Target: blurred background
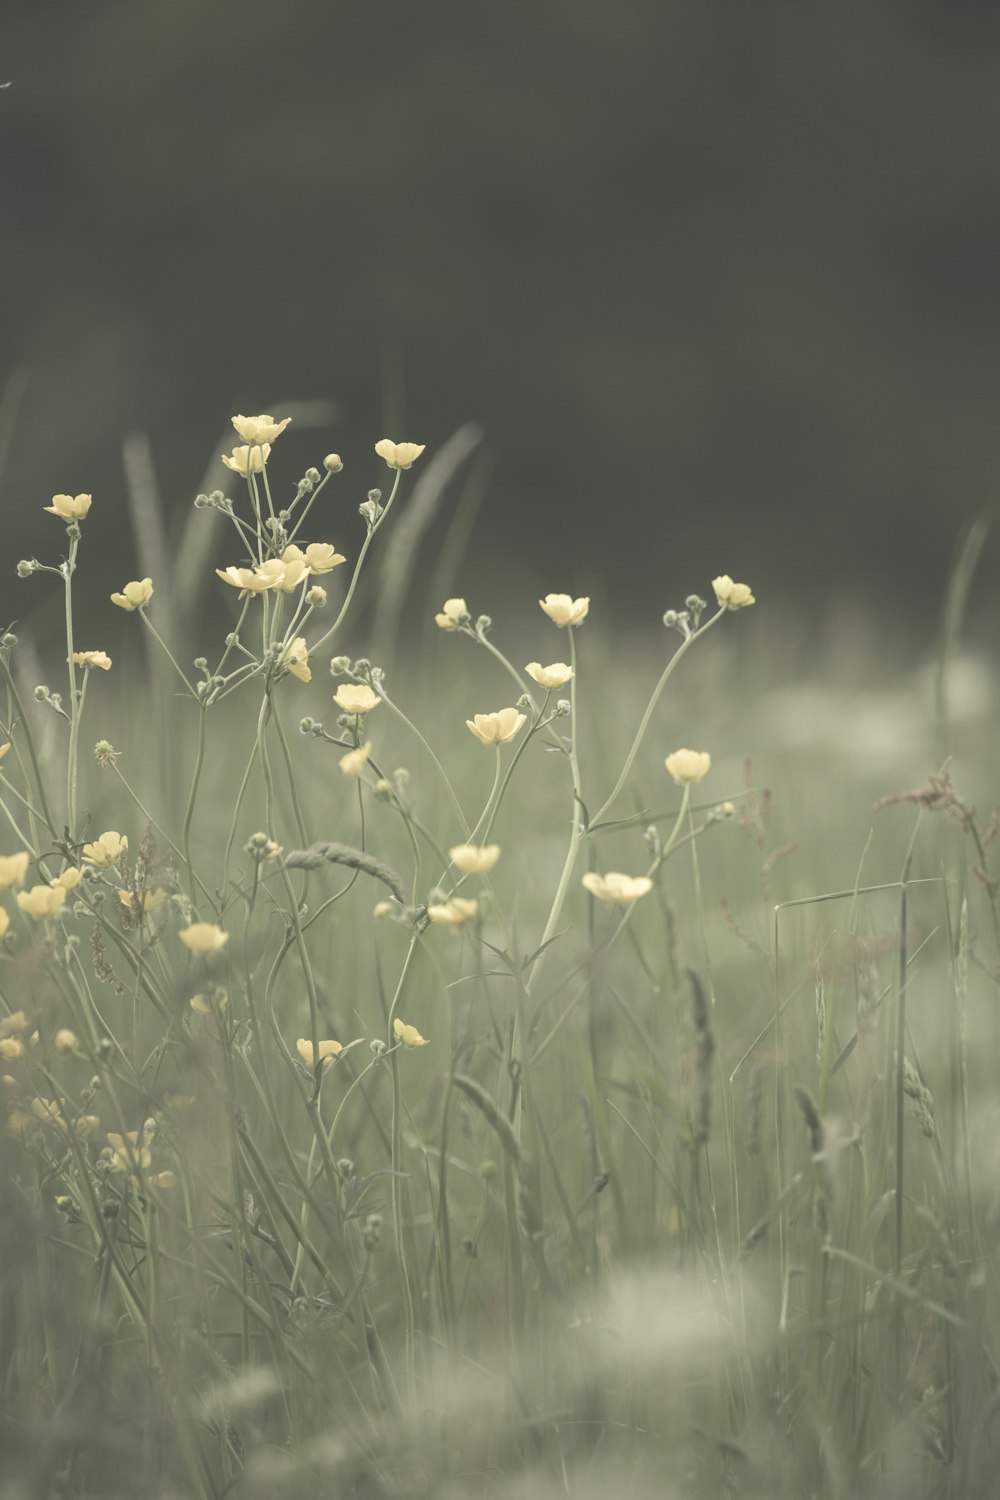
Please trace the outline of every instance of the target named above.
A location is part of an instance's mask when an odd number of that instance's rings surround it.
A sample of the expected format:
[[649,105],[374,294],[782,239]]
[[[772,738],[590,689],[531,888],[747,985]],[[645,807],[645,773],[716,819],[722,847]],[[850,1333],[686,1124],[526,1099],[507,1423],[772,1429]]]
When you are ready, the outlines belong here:
[[[320,427],[292,426],[271,463],[289,485],[333,448],[347,463],[325,537],[357,547],[356,503],[386,476],[371,447],[381,435],[427,443],[429,456],[468,421],[483,434],[456,469],[438,524],[468,494],[469,558],[456,581],[484,609],[515,563],[533,588],[603,592],[628,623],[650,624],[721,570],[748,581],[799,632],[920,652],[934,638],[951,550],[962,521],[994,500],[1000,466],[1000,8],[971,3],[714,4],[709,0],[550,0],[531,6],[460,0],[220,0],[147,5],[131,0],[13,2],[4,11],[0,104],[3,233],[4,555],[0,615],[9,620],[52,591],[41,578],[18,585],[12,563],[62,541],[40,507],[57,491],[94,493],[89,566],[103,591],[134,575],[121,444],[139,433],[172,526],[185,519],[231,412],[283,411],[287,401],[326,400]],[[975,594],[973,631],[995,624],[996,603]],[[442,531],[423,541],[431,563]]]

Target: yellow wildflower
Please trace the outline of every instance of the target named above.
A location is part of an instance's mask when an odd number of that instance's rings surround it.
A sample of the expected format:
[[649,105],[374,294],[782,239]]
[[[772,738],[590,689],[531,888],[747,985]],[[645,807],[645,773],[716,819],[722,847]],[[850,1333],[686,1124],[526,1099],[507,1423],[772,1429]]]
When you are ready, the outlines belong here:
[[[324,1070],[332,1066],[337,1057],[344,1051],[343,1046],[337,1041],[330,1039],[318,1041],[318,1058]],[[314,1069],[316,1062],[312,1041],[300,1037],[296,1042],[296,1050],[308,1069]]]
[[539,685],[548,690],[556,689],[565,686],[575,675],[572,667],[564,663],[553,663],[547,666],[543,666],[537,662],[531,662],[526,665],[525,670],[532,679]]
[[57,877],[49,882],[52,886],[62,887],[66,892],[71,892],[77,888],[84,878],[82,868],[70,866]]
[[54,514],[67,521],[76,521],[85,517],[91,507],[93,497],[89,494],[79,494],[74,497],[67,494],[57,494],[52,497],[52,505],[43,508],[48,512]]
[[72,654],[72,661],[87,668],[99,668],[106,671],[110,670],[113,660],[103,651],[97,650],[77,651]]
[[443,630],[452,631],[457,629],[463,617],[469,614],[466,602],[463,598],[453,598],[445,601],[441,611],[435,615],[436,624]]
[[7,1037],[18,1031],[22,1032],[27,1030],[29,1024],[23,1009],[19,1009],[0,1020],[0,1037]]
[[341,684],[332,699],[343,712],[354,715],[364,715],[380,705],[381,699],[369,686],[362,684]]
[[35,1117],[43,1123],[56,1124],[66,1130],[66,1124],[62,1118],[61,1109],[57,1102],[37,1097],[31,1101],[31,1110]]
[[31,857],[27,851],[23,851],[16,854],[4,856],[0,856],[0,889],[9,889],[23,884]]
[[339,767],[342,774],[346,776],[356,776],[361,772],[368,760],[374,743],[369,740],[362,745],[348,752],[339,759]]
[[154,590],[151,578],[147,577],[142,580],[127,583],[120,593],[113,593],[110,597],[111,601],[119,607],[127,611],[131,612],[147,604],[153,596]]
[[498,845],[477,846],[469,844],[455,846],[449,849],[449,857],[459,870],[468,875],[484,874],[491,870],[498,861],[501,851]]
[[375,444],[375,453],[384,460],[391,469],[408,470],[425,449],[425,445],[420,445],[409,442],[396,443],[388,439],[383,439]]
[[441,925],[462,926],[477,916],[479,905],[478,900],[458,897],[454,897],[445,903],[431,905],[427,907],[427,916],[432,923]]
[[78,1039],[75,1033],[67,1028],[61,1028],[56,1031],[53,1039],[53,1043],[57,1052],[61,1054],[72,1052],[78,1045]]
[[729,575],[721,575],[713,580],[713,587],[718,603],[732,609],[751,606],[756,602],[749,586],[743,583],[735,583]]
[[155,1135],[155,1130],[148,1121],[142,1132],[129,1130],[124,1137],[119,1133],[107,1132],[107,1140],[113,1151],[111,1169],[116,1172],[134,1172],[148,1168],[152,1160],[150,1148]]
[[83,845],[83,860],[99,867],[108,867],[116,864],[128,851],[128,837],[111,830],[101,834],[97,840]]
[[407,1048],[416,1048],[428,1044],[427,1039],[423,1038],[417,1028],[396,1018],[393,1024],[393,1034],[397,1041]]
[[237,433],[248,445],[271,445],[290,423],[291,417],[276,423],[270,415],[262,415],[250,417],[239,415],[232,417],[232,424]]
[[284,663],[290,673],[301,682],[308,684],[312,679],[312,673],[309,664],[309,654],[304,637],[297,637],[284,652]]
[[637,900],[652,889],[652,880],[644,876],[634,877],[618,872],[609,872],[603,877],[595,872],[588,872],[582,878],[582,883],[587,891],[598,899],[611,904],[627,905]]
[[66,899],[66,890],[59,886],[37,885],[26,891],[18,891],[17,902],[20,909],[37,921],[53,915],[61,909]]
[[[213,1014],[212,996],[200,993],[191,998],[189,1003],[192,1010],[202,1016],[209,1016]],[[229,1002],[229,996],[224,992],[216,990],[214,998],[217,1008],[221,1011],[227,1007]]]
[[180,939],[191,952],[197,954],[207,954],[220,951],[228,941],[230,935],[215,924],[204,922],[195,922],[179,932]]
[[566,594],[549,593],[544,599],[539,601],[540,606],[549,618],[559,627],[576,626],[586,618],[589,610],[589,597],[573,598]]
[[304,563],[311,574],[321,575],[330,572],[336,567],[346,562],[346,557],[338,553],[334,545],[329,543],[312,543],[307,545],[304,551],[295,544],[291,544],[284,549],[281,560],[285,563],[298,562]]
[[476,714],[473,720],[466,720],[467,727],[482,744],[487,745],[510,743],[526,721],[526,716],[515,708],[509,707],[496,712],[484,714]]
[[132,890],[117,889],[115,894],[124,910],[134,912],[141,908],[142,914],[149,914],[156,910],[167,898],[167,893],[161,886],[154,889],[141,890],[138,902]]
[[710,752],[700,752],[681,747],[667,756],[664,763],[667,771],[678,785],[696,784],[703,780],[712,766]]
[[17,1038],[10,1036],[0,1037],[0,1056],[7,1060],[16,1060],[22,1058],[25,1054],[24,1044]]
[[222,462],[229,469],[245,477],[253,473],[261,473],[272,449],[268,442],[260,446],[235,446],[231,456],[222,454]]

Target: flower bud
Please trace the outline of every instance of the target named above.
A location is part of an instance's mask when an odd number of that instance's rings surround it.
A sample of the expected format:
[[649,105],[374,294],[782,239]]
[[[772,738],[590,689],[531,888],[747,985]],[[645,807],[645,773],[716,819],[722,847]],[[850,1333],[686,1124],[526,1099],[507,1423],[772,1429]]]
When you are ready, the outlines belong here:
[[677,626],[678,622],[678,615],[677,611],[670,609],[665,612],[663,616],[663,624],[669,628],[673,628]]
[[351,667],[351,657],[343,655],[339,655],[332,658],[330,662],[330,670],[332,675],[340,675],[349,671]]
[[569,700],[562,699],[557,701],[556,706],[555,713],[557,717],[568,717],[571,713],[571,704]]
[[313,608],[321,608],[326,605],[328,597],[326,589],[319,585],[314,585],[306,593],[306,602]]
[[323,467],[330,473],[339,473],[343,468],[343,462],[339,454],[335,453],[329,453],[323,460]]
[[50,696],[49,689],[43,685],[39,685],[35,687],[33,694],[35,700],[40,702],[48,700]]
[[312,466],[306,471],[304,478],[313,486],[319,483],[321,478],[319,470]]
[[37,564],[32,560],[20,560],[17,565],[17,573],[19,577],[24,578],[29,576],[36,571]]
[[393,789],[389,781],[384,778],[380,778],[375,783],[372,789],[375,797],[382,801],[387,801],[392,798]]

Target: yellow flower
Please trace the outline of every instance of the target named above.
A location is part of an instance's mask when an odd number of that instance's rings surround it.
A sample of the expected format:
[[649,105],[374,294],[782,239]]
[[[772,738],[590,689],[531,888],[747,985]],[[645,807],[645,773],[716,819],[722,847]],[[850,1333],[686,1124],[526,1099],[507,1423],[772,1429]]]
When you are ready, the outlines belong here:
[[74,497],[67,494],[57,494],[52,497],[52,505],[43,508],[48,512],[52,513],[67,521],[79,520],[85,517],[91,507],[93,497],[89,494],[79,494]]
[[102,833],[96,841],[84,845],[82,853],[84,861],[99,867],[108,867],[116,864],[128,852],[128,837],[111,830]]
[[56,1051],[61,1054],[72,1052],[78,1045],[78,1039],[75,1033],[67,1028],[61,1028],[56,1031],[53,1041]]
[[549,593],[544,599],[539,601],[540,607],[559,628],[577,625],[585,619],[589,610],[589,597],[573,598],[566,594]]
[[49,882],[52,886],[62,887],[66,892],[71,892],[79,886],[83,879],[83,870],[74,866],[70,866],[57,877]]
[[7,1060],[15,1060],[21,1058],[25,1055],[25,1048],[23,1043],[15,1037],[0,1037],[0,1056]]
[[[329,1039],[318,1041],[318,1058],[324,1070],[332,1066],[337,1057],[344,1051],[343,1046],[337,1041]],[[315,1068],[316,1062],[312,1041],[300,1037],[296,1042],[296,1050],[307,1067],[311,1070]]]
[[[202,1016],[211,1016],[213,1013],[212,998],[206,994],[200,993],[191,998],[189,1003],[191,1008],[198,1014]],[[228,1007],[229,997],[225,992],[216,991],[215,998],[217,1007],[221,1011]]]
[[339,768],[344,776],[357,776],[368,761],[374,743],[369,740],[362,745],[346,753],[339,761]]
[[297,637],[286,650],[284,656],[284,663],[290,673],[300,681],[308,684],[312,679],[311,669],[309,665],[309,654],[304,637]]
[[341,684],[332,699],[343,712],[354,715],[362,715],[371,711],[380,704],[380,697],[367,685]]
[[475,715],[473,720],[466,720],[467,727],[482,744],[487,745],[510,743],[526,721],[526,716],[515,708],[509,707],[493,713]]
[[165,1170],[151,1176],[149,1179],[151,1185],[161,1189],[167,1189],[176,1185],[177,1178],[175,1173],[170,1170]]
[[127,1132],[125,1137],[118,1133],[108,1132],[107,1139],[113,1150],[111,1169],[116,1172],[134,1172],[148,1168],[152,1161],[150,1147],[156,1131],[147,1123],[142,1132],[134,1131]]
[[375,453],[384,460],[391,469],[408,470],[425,449],[425,445],[420,445],[409,442],[396,443],[388,439],[383,439],[375,444]]
[[67,892],[61,886],[37,885],[26,891],[18,891],[17,902],[20,909],[36,920],[52,916],[61,909],[65,902]]
[[10,917],[5,908],[0,907],[0,938],[4,935],[8,929],[10,922]]
[[696,784],[703,780],[712,765],[710,753],[681,748],[668,755],[665,760],[665,768],[678,785]]
[[253,569],[231,565],[223,569],[216,569],[217,576],[235,588],[254,594],[260,593],[275,586],[276,578],[270,574],[266,575]]
[[713,580],[713,587],[718,603],[732,609],[751,606],[756,602],[749,586],[743,583],[735,583],[729,575],[721,575]]
[[191,952],[197,954],[208,954],[221,950],[229,939],[229,934],[215,924],[203,922],[196,922],[179,932],[180,939]]
[[17,1031],[25,1032],[28,1028],[29,1024],[23,1009],[19,1009],[0,1020],[0,1037],[6,1037]]
[[271,445],[290,423],[291,417],[276,423],[270,415],[262,415],[251,417],[237,415],[232,418],[232,424],[237,433],[248,445]]
[[327,543],[311,543],[303,550],[294,544],[290,544],[282,553],[282,561],[286,563],[295,562],[303,562],[312,574],[321,575],[346,562],[346,557],[338,553],[334,545]]
[[252,473],[261,472],[269,456],[271,449],[269,442],[260,446],[235,446],[231,456],[222,454],[222,462],[229,469],[245,477]]
[[479,900],[456,897],[445,903],[428,906],[427,915],[430,921],[435,924],[454,926],[461,926],[471,920],[478,914]]
[[72,655],[72,661],[87,668],[99,668],[106,671],[110,670],[113,661],[104,651],[96,650],[75,652]]
[[498,861],[501,851],[498,845],[477,846],[469,844],[455,846],[449,849],[449,857],[459,870],[468,875],[484,874],[491,870]]
[[74,1134],[82,1139],[89,1137],[100,1124],[100,1117],[92,1114],[78,1115],[73,1122],[72,1129]]
[[459,627],[462,617],[469,614],[464,598],[453,598],[445,601],[441,612],[435,614],[435,621],[439,628],[448,631],[454,631]]
[[35,1117],[44,1123],[57,1124],[66,1130],[66,1125],[61,1114],[61,1109],[58,1103],[44,1098],[36,1097],[31,1102],[31,1110]]
[[393,1033],[396,1040],[408,1048],[414,1048],[429,1044],[414,1026],[405,1023],[397,1017],[393,1024]]
[[282,573],[276,580],[274,587],[283,592],[291,592],[298,588],[310,575],[310,570],[304,558],[281,560]]
[[525,670],[532,679],[542,687],[548,690],[564,687],[575,675],[572,667],[562,663],[554,663],[544,667],[539,662],[531,662],[526,665]]
[[31,857],[27,851],[23,851],[16,854],[4,856],[0,856],[0,889],[9,889],[23,884]]
[[611,904],[627,905],[637,900],[652,889],[652,880],[644,876],[634,877],[618,872],[609,872],[604,877],[594,872],[589,872],[582,877],[582,883],[587,891],[598,899]]
[[[147,914],[156,910],[167,898],[167,892],[158,886],[155,890],[143,890],[140,894],[142,914]],[[115,894],[124,910],[132,912],[136,911],[139,905],[132,891],[128,890],[118,889]]]
[[113,593],[110,597],[112,602],[122,609],[131,612],[148,603],[152,598],[154,590],[151,578],[147,577],[140,581],[133,581],[126,584],[121,593]]

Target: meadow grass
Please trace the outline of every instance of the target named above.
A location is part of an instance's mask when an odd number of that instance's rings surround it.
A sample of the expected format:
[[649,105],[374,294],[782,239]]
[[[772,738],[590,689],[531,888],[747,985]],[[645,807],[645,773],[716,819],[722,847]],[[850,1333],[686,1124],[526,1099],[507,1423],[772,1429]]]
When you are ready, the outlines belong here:
[[[177,552],[205,578],[174,590],[153,485],[135,452],[133,509],[152,579],[129,584],[114,619],[149,644],[142,669],[107,671],[78,652],[73,601],[86,591],[86,509],[81,497],[55,497],[63,550],[21,572],[52,571],[68,638],[44,687],[23,626],[0,641],[0,1049],[8,1126],[0,1150],[0,1496],[992,1496],[1000,1457],[996,1241],[1000,1228],[996,824],[973,809],[958,777],[989,778],[974,744],[952,773],[932,756],[946,738],[943,682],[935,722],[898,775],[833,751],[790,753],[740,688],[737,641],[751,601],[725,578],[675,606],[657,638],[612,652],[609,622],[563,598],[502,591],[510,620],[433,599],[422,640],[398,644],[421,534],[477,436],[466,430],[394,547],[378,536],[407,511],[408,445],[387,445],[387,493],[369,492],[359,522],[334,458],[277,499],[281,449],[253,467],[253,443],[272,441],[252,425],[231,500],[203,495]],[[225,642],[201,639],[210,545],[194,527],[231,527],[232,612]],[[576,674],[546,689],[523,662],[563,662]],[[969,559],[947,611],[949,651],[957,641]]]

